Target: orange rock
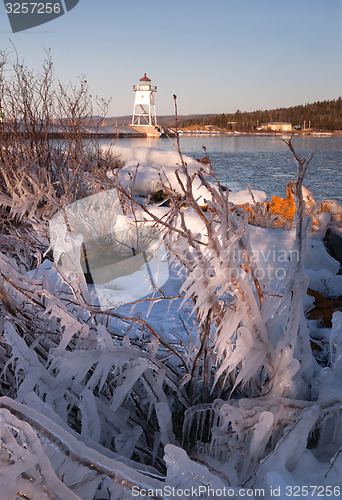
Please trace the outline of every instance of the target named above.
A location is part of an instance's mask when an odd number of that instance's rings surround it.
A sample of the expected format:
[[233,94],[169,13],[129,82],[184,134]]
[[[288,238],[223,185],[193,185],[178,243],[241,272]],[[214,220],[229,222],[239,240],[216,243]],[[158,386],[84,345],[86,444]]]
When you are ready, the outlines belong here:
[[[247,211],[249,223],[259,225],[260,221],[264,217],[269,217],[270,224],[266,227],[270,227],[288,229],[293,225],[294,216],[296,211],[295,198],[294,194],[295,188],[295,182],[290,182],[287,186],[287,197],[285,198],[274,196],[270,202],[259,203],[252,206],[248,203],[239,206]],[[311,192],[307,188],[303,187],[303,196],[305,200],[306,210],[306,214],[313,216],[313,230],[319,229],[319,223],[316,218],[316,214],[318,213],[318,206]]]
[[[272,213],[276,215],[280,215],[286,222],[292,224],[296,210],[295,202],[293,198],[283,198],[273,196],[269,208]],[[279,225],[283,225],[281,221],[279,221]]]
[[246,203],[238,205],[238,207],[242,208],[248,212],[246,213],[251,213],[252,215],[253,211],[253,210],[250,204],[251,203]]

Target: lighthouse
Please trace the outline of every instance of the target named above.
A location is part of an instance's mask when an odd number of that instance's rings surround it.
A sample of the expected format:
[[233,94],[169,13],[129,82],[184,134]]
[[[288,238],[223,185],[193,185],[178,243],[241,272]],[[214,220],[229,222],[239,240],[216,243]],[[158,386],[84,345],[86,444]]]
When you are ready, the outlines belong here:
[[157,119],[155,106],[154,95],[157,91],[157,87],[151,85],[151,80],[147,77],[145,72],[138,85],[133,85],[133,89],[135,93],[135,98],[132,119],[130,126],[150,137],[160,137],[161,133],[161,130],[157,123]]

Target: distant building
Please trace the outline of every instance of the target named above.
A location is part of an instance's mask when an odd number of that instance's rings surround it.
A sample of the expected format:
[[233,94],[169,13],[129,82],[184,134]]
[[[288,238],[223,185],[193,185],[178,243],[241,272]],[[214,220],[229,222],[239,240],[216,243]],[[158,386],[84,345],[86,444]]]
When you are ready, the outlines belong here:
[[261,124],[261,129],[266,130],[278,131],[283,132],[287,132],[292,131],[292,125],[291,123],[277,122],[268,122],[270,123],[265,123]]

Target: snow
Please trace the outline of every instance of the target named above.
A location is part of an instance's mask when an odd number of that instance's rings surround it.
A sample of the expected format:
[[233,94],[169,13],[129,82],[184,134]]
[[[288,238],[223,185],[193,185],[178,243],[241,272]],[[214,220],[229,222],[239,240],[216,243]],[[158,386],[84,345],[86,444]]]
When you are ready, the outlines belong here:
[[[118,180],[125,188],[129,188],[132,184],[132,180],[134,177],[133,193],[143,195],[160,190],[162,181],[167,179],[167,183],[177,192],[182,193],[175,172],[179,168],[180,162],[178,151],[163,151],[153,148],[135,147],[137,148],[127,148],[119,146],[110,146],[110,151],[113,156],[118,156],[124,163],[124,167],[117,172],[111,172],[107,175],[111,178],[116,174]],[[247,190],[242,190],[230,193],[230,201],[235,204],[253,203],[253,198],[258,202],[266,201],[266,193],[262,191],[252,190],[253,195]],[[200,204],[205,204],[206,200],[210,200],[211,196],[207,189],[201,185],[199,179],[195,179],[194,184],[194,194],[196,199],[198,199]],[[183,156],[191,174],[203,166],[191,157]],[[180,172],[180,178],[184,182],[184,175]],[[108,147],[103,147],[104,152],[108,151]],[[232,183],[231,189],[237,186]],[[211,186],[216,186],[212,182]]]
[[310,450],[305,450],[295,471],[292,473],[283,468],[275,468],[271,471],[266,473],[264,480],[257,485],[265,489],[266,495],[264,496],[265,500],[270,500],[276,497],[283,499],[295,496],[302,498],[306,497],[316,499],[332,497],[333,498],[340,498],[340,493],[339,486],[334,486],[340,483],[340,479],[337,471],[332,471],[325,477],[329,464],[318,460]]
[[[125,268],[118,277],[102,284],[95,282],[95,288],[98,299],[102,309],[109,309],[116,306],[132,302],[140,299],[154,292],[156,288],[161,288],[169,278],[169,269],[166,257],[166,249],[158,240],[155,244],[150,246],[145,260],[143,254],[140,263],[137,256],[132,259],[128,259],[125,263]],[[103,271],[108,275],[110,271],[107,266]],[[93,273],[95,280],[97,274]],[[133,270],[138,267],[136,271]]]
[[[227,484],[222,481],[219,477],[210,473],[206,467],[190,459],[185,451],[178,447],[168,444],[165,448],[165,454],[164,459],[168,467],[168,472],[166,481],[166,485],[172,485],[176,490],[188,492],[188,490],[194,488],[196,495],[204,499],[216,497],[215,492],[222,492],[225,488],[227,491]],[[238,493],[238,488],[229,488],[231,497]],[[254,495],[249,495],[249,498],[254,498]]]
[[[174,167],[181,162],[177,151],[163,151],[156,148],[138,147],[129,148],[115,145],[110,146],[102,146],[102,150],[105,152],[109,151],[113,157],[117,157],[125,163],[125,166],[129,166],[136,167],[137,164],[144,165],[153,165],[157,167],[161,165],[168,167]],[[198,162],[192,158],[185,156],[183,157],[189,166],[198,166]]]
[[248,190],[239,190],[235,192],[233,191],[232,191],[229,196],[229,201],[237,205],[241,205],[247,203],[253,204],[256,202],[264,202],[266,199],[266,194],[264,191],[256,190],[251,190],[251,192]]
[[[295,235],[295,230],[285,231],[278,229],[268,229],[254,226],[250,226],[250,239],[253,255],[253,259],[258,267],[258,274],[270,288],[278,289],[284,281],[288,270],[290,262],[298,262],[298,253],[293,250],[293,246]],[[316,237],[309,236],[304,257],[304,263],[305,273],[309,279],[309,287],[327,296],[333,297],[342,294],[342,275],[337,275],[340,265],[335,259],[329,255],[322,241],[316,239]]]

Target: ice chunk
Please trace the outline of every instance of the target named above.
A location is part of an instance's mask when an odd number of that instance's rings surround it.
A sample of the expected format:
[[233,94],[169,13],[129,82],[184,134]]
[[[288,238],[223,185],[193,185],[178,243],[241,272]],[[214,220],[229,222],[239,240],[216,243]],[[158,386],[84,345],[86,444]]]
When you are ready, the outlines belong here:
[[[266,199],[266,194],[264,191],[256,190],[248,191],[250,190],[241,190],[234,192],[234,191],[229,193],[229,201],[237,205],[239,205],[247,203],[253,204],[256,202],[264,202]],[[253,197],[251,194],[252,191]]]
[[337,275],[323,268],[319,270],[306,269],[305,274],[309,277],[310,281],[310,288],[318,292],[326,297],[336,297],[342,294],[342,275]]

